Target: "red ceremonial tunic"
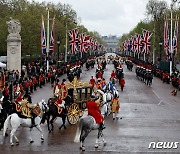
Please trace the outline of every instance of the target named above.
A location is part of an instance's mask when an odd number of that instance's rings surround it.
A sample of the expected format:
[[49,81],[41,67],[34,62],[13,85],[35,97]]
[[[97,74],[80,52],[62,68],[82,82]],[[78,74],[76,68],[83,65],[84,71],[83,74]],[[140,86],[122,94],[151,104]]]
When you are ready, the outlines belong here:
[[121,87],[124,87],[125,83],[125,82],[124,78],[121,78],[120,83]]
[[96,103],[97,102],[92,101],[88,101],[90,102],[87,102],[88,115],[90,115],[94,117],[97,124],[99,124],[103,122],[104,120],[104,119],[101,114],[101,112]]
[[62,97],[62,98],[66,98],[67,94],[67,87],[65,83],[62,83],[61,85]]
[[93,78],[90,79],[90,85],[91,83],[92,87],[94,87],[95,81],[95,79]]
[[99,72],[98,71],[97,78],[102,78],[102,74],[103,73]]
[[112,72],[111,76],[111,80],[113,78],[116,78],[116,73],[114,72]]
[[21,92],[15,100],[15,102],[19,102],[22,101],[22,94]]

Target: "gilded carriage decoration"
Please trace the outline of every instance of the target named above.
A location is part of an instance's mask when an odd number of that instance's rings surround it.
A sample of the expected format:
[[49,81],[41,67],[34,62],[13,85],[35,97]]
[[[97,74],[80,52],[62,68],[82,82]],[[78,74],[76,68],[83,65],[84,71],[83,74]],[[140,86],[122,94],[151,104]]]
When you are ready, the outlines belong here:
[[72,124],[72,125],[77,123],[79,119],[79,117],[81,117],[85,108],[86,108],[86,104],[90,99],[91,93],[92,95],[92,85],[86,82],[80,82],[76,79],[78,78],[76,76],[72,82],[68,82],[67,85],[68,91],[68,95],[72,97],[73,102],[69,105],[67,106],[68,112],[67,118],[70,124]]

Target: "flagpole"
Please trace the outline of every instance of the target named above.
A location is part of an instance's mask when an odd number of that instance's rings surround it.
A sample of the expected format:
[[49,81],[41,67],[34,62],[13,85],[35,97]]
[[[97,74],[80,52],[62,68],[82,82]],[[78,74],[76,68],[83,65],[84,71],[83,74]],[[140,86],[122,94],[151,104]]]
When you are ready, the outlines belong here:
[[145,54],[144,52],[144,63],[146,59]]
[[155,64],[155,22],[154,24],[154,33],[153,46],[153,64]]
[[65,56],[65,62],[67,62],[67,22],[66,24],[66,43]]
[[172,14],[173,4],[171,4],[171,10],[170,8],[171,14],[171,32],[170,45],[170,77],[172,74],[172,55],[173,51],[172,46],[172,22],[173,18],[172,20]]
[[46,56],[47,60],[46,59],[47,63],[47,72],[49,69],[49,6],[47,10],[48,10],[47,26],[47,48],[46,53],[47,55],[46,54],[47,58]]

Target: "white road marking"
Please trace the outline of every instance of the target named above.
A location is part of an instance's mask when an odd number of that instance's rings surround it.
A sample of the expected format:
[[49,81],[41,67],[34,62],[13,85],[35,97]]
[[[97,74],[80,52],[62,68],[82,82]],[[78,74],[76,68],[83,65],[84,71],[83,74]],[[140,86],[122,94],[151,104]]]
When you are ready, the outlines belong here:
[[154,90],[152,90],[154,94],[158,97],[159,100],[160,98],[160,102],[157,104],[159,105],[163,102],[169,105],[171,105],[171,104],[163,100],[156,94]]

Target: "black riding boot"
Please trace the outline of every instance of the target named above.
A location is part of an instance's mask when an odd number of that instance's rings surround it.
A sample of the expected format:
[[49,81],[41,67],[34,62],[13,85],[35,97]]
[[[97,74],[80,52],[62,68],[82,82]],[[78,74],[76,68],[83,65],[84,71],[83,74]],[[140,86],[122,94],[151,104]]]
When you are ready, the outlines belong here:
[[35,118],[33,117],[31,117],[31,122],[32,124],[30,128],[36,127],[35,126]]
[[102,130],[106,128],[103,123],[100,123],[99,129]]

